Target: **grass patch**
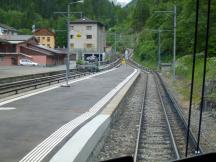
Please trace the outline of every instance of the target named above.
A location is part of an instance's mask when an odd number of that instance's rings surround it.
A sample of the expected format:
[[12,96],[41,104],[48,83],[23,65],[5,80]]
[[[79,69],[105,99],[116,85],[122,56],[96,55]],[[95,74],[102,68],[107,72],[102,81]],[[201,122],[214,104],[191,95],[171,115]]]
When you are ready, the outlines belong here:
[[153,70],[156,70],[157,68],[156,61],[154,60],[149,60],[151,59],[147,60],[141,60],[140,57],[135,54],[133,56],[133,60],[137,62],[139,64],[145,67],[149,68]]
[[[178,59],[176,63],[176,70],[177,80],[175,83],[176,90],[183,95],[185,99],[189,99],[190,89],[191,80],[192,66],[192,57],[191,55],[187,55]],[[195,74],[194,93],[194,101],[195,103],[199,103],[200,101],[201,92],[203,77],[203,64],[204,60],[203,55],[201,55],[201,54],[197,56],[195,68]],[[216,78],[216,70],[214,69],[216,66],[216,57],[212,57],[207,59],[207,72],[206,81],[211,80],[215,80]],[[215,94],[213,95],[214,92],[207,94],[207,96],[211,96],[211,97],[215,102],[216,100]]]

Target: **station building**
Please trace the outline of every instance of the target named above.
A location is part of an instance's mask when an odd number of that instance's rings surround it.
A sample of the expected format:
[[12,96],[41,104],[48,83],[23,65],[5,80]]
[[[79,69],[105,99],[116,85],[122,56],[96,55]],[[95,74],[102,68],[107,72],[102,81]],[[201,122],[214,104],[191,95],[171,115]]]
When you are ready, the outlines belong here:
[[5,36],[0,36],[0,65],[19,65],[19,60],[25,58],[38,63],[43,66],[51,66],[64,64],[64,60],[67,54],[63,51],[57,50],[47,47],[40,45],[36,37],[31,35],[3,35]]

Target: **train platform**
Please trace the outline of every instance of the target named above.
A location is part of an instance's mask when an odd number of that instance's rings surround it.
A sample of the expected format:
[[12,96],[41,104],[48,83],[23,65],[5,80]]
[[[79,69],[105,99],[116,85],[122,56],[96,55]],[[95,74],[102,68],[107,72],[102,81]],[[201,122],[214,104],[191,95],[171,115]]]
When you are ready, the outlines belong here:
[[88,121],[94,117],[115,95],[135,74],[136,70],[128,66],[120,66],[122,67],[112,69],[74,80],[70,81],[70,87],[61,87],[60,85],[56,85],[17,97],[0,102],[0,147],[0,159],[4,159],[3,162],[17,162],[41,161],[47,158],[58,150],[57,148],[61,146],[81,127]]

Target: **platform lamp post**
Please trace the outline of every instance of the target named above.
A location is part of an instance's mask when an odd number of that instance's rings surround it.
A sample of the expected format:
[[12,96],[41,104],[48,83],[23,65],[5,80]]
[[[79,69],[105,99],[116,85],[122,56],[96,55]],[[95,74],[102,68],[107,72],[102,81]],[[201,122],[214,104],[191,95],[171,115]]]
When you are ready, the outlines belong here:
[[70,5],[72,4],[79,3],[83,3],[84,1],[85,0],[80,0],[78,1],[69,3],[67,7],[67,12],[58,12],[61,13],[67,13],[67,54],[66,69],[66,84],[61,87],[70,87],[70,85],[68,84],[70,69],[69,70],[70,62],[70,12],[71,14],[70,9]]

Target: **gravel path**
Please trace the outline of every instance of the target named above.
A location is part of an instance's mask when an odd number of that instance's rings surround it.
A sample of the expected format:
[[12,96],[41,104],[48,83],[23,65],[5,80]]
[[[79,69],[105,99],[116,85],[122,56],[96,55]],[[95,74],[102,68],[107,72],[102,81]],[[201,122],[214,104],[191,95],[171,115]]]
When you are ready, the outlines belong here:
[[146,77],[144,76],[147,74],[142,74],[140,78],[138,79],[136,84],[134,88],[131,92],[127,97],[124,106],[120,107],[120,109],[124,109],[124,110],[115,123],[111,128],[110,133],[105,140],[104,146],[103,147],[94,161],[99,161],[120,157],[124,155],[133,155],[134,153],[136,142],[138,127],[139,121],[139,117],[141,109],[143,97],[145,81]]

